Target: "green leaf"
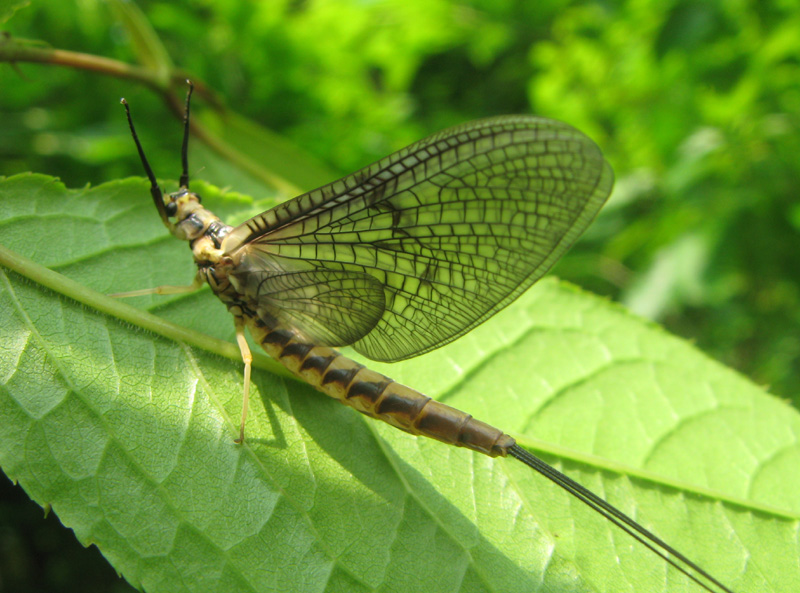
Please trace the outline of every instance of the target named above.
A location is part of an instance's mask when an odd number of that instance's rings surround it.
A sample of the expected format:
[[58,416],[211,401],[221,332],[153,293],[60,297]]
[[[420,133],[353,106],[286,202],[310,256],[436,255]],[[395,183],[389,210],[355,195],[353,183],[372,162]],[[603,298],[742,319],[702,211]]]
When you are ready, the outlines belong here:
[[[493,459],[406,434],[363,417],[294,380],[257,368],[246,444],[235,446],[243,372],[234,347],[211,339],[233,337],[231,318],[207,289],[191,295],[130,299],[136,310],[102,294],[158,285],[190,283],[193,273],[188,250],[161,227],[143,180],[131,179],[68,192],[56,179],[24,174],[0,182],[0,349],[0,466],[40,504],[49,505],[84,544],[94,543],[129,582],[150,592],[203,591],[605,591],[692,592],[701,590],[634,540],[513,459]],[[448,347],[399,365],[373,365],[393,377],[506,430],[550,462],[624,510],[737,591],[791,592],[800,589],[799,413],[692,348],[612,304],[553,281],[544,281],[487,323]],[[247,200],[197,184],[207,206],[230,220],[253,208]],[[180,326],[154,322],[145,310]]]
[[[223,107],[214,111],[209,109],[201,112],[200,121],[217,135],[218,141],[229,150],[222,159],[202,154],[209,150],[203,143],[193,147],[193,163],[196,168],[204,167],[203,178],[211,180],[206,174],[206,170],[224,180],[225,185],[234,184],[239,191],[246,191],[250,188],[259,195],[259,187],[269,180],[271,187],[285,188],[288,184],[300,191],[308,191],[336,179],[336,175],[316,158],[285,138],[228,108]],[[245,183],[240,184],[239,179]]]
[[134,3],[117,0],[110,0],[109,4],[130,37],[131,42],[136,52],[139,62],[145,67],[158,73],[165,86],[169,81],[170,71],[174,69],[170,56],[154,29],[140,9]]
[[0,23],[5,23],[9,21],[14,14],[14,13],[30,4],[30,0],[0,0]]

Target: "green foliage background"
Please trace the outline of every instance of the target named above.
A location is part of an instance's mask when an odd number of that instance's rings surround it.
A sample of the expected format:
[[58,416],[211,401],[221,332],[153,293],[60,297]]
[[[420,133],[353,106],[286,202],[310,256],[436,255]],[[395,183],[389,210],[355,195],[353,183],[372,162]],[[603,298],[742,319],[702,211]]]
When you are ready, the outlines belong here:
[[[604,150],[619,177],[614,197],[580,246],[555,271],[592,291],[608,295],[694,342],[711,355],[798,404],[800,374],[800,12],[795,1],[751,3],[641,0],[597,2],[504,0],[301,1],[252,2],[207,0],[188,2],[140,2],[140,8],[164,44],[172,62],[212,88],[233,110],[274,130],[327,164],[333,174],[348,172],[443,127],[479,117],[516,112],[531,112],[567,121],[591,135]],[[177,178],[179,126],[156,96],[131,81],[52,66],[19,64],[20,74],[5,64],[0,69],[0,175],[32,170],[60,176],[70,188],[141,174],[117,100],[123,94],[134,107],[141,135],[159,177]],[[4,26],[13,36],[41,40],[57,47],[136,63],[137,53],[113,6],[104,2],[49,0],[18,9]],[[244,191],[253,191],[255,183],[211,167],[197,176]],[[271,156],[255,154],[268,167]],[[318,184],[316,172],[305,189]],[[3,4],[0,19],[12,14]]]

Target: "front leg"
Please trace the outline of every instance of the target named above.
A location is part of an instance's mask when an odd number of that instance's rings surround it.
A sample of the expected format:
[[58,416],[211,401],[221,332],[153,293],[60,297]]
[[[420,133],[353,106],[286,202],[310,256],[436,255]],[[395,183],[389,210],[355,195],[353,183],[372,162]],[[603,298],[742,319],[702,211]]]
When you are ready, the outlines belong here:
[[124,298],[140,296],[144,296],[152,294],[166,295],[193,292],[200,289],[204,283],[204,279],[202,274],[199,269],[192,283],[193,284],[180,286],[169,285],[165,285],[147,289],[143,289],[118,293],[108,295],[115,298]]

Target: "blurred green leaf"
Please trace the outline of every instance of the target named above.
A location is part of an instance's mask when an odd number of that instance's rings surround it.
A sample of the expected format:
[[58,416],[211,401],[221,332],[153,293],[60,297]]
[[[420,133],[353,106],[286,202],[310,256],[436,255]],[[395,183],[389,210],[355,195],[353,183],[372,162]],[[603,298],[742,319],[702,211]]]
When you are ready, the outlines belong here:
[[[504,591],[540,588],[575,591],[694,591],[698,589],[640,545],[514,460],[492,459],[408,435],[362,417],[297,382],[257,370],[247,444],[233,444],[240,407],[241,363],[142,330],[135,319],[124,321],[104,313],[79,294],[69,298],[57,282],[49,289],[14,272],[4,272],[0,281],[0,331],[4,337],[0,365],[0,464],[39,504],[48,504],[84,543],[94,542],[126,580],[149,591],[349,590]],[[796,531],[800,525],[799,414],[689,346],[611,304],[548,280],[466,337],[427,356],[390,367],[391,375],[511,432],[562,469],[644,523],[738,591],[794,591],[800,584]],[[101,293],[190,280],[193,268],[186,246],[168,236],[153,212],[144,180],[128,180],[72,191],[45,176],[23,175],[0,182],[0,226],[4,247],[37,261],[21,271],[30,277],[40,264]],[[232,335],[230,315],[207,291],[164,298],[143,297],[133,304],[187,327],[221,337]],[[233,219],[253,205],[200,184],[208,206]]]
[[[284,138],[225,108],[218,112],[208,110],[203,113],[201,121],[217,134],[218,138],[237,152],[236,159],[208,158],[206,150],[193,155],[193,163],[200,168],[213,162],[215,167],[223,167],[220,171],[211,171],[211,177],[204,170],[203,177],[221,185],[236,187],[240,192],[255,189],[259,194],[263,193],[267,181],[272,181],[269,185],[282,190],[286,197],[290,197],[332,181],[335,177],[331,170]],[[253,185],[254,180],[260,187]]]
[[174,67],[167,51],[146,17],[134,2],[119,0],[107,0],[109,5],[125,28],[131,40],[140,64],[157,73],[165,87],[169,82],[169,76]]
[[14,14],[14,13],[30,4],[30,0],[0,0],[0,23],[6,23]]

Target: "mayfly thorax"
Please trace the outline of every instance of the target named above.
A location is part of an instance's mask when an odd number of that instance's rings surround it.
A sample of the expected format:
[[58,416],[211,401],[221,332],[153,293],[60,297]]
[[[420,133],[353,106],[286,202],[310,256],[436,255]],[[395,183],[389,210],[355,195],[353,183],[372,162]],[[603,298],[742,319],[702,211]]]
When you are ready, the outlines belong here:
[[514,439],[500,430],[364,367],[332,349],[346,344],[373,360],[396,361],[422,354],[455,340],[506,306],[549,270],[596,216],[612,190],[613,172],[597,146],[585,135],[562,122],[526,115],[489,118],[449,129],[407,147],[351,175],[285,202],[233,228],[203,207],[200,196],[189,190],[187,150],[191,85],[186,100],[180,188],[164,197],[136,134],[127,103],[123,99],[132,135],[151,186],[150,192],[163,223],[175,237],[189,241],[198,271],[190,286],[165,286],[115,295],[171,294],[195,290],[207,283],[233,315],[237,340],[244,363],[244,394],[238,442],[244,441],[252,358],[244,333],[246,328],[267,353],[316,389],[367,415],[409,432],[493,456],[512,456],[548,478],[635,538],[707,591],[733,592],[703,569],[611,505],[516,444]]

